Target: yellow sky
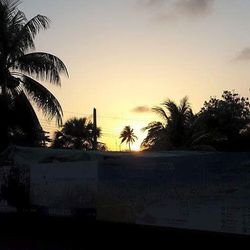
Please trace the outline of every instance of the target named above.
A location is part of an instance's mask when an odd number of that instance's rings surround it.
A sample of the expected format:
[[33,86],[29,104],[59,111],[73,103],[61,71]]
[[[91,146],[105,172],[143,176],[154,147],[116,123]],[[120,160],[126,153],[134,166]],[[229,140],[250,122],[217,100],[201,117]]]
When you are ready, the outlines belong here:
[[[47,0],[23,0],[22,8],[29,17],[39,13],[46,15],[52,20],[51,28],[38,36],[36,41],[37,49],[55,54],[64,61],[68,68],[70,79],[63,78],[62,87],[58,88],[45,84],[55,95],[61,103],[65,113],[64,120],[74,116],[88,116],[92,114],[92,109],[96,106],[98,113],[98,124],[103,130],[101,141],[106,142],[110,150],[120,150],[120,144],[119,135],[124,126],[129,125],[135,129],[135,133],[139,138],[133,149],[137,149],[145,135],[139,130],[149,122],[158,118],[152,113],[136,113],[131,111],[136,107],[141,106],[154,107],[168,98],[178,101],[187,94],[195,112],[199,110],[205,100],[212,96],[220,96],[223,90],[235,90],[244,96],[249,96],[250,78],[250,55],[246,50],[250,45],[250,1],[240,0],[207,0],[205,5],[194,6],[197,1],[191,0],[194,5],[175,5],[173,0],[171,7],[167,1],[152,1],[153,5],[149,5],[147,0],[109,0],[75,1],[56,0],[52,2]],[[55,122],[46,122],[44,118],[40,118],[46,130],[55,130]],[[125,144],[121,149],[126,149]],[[238,57],[238,61],[233,60]]]

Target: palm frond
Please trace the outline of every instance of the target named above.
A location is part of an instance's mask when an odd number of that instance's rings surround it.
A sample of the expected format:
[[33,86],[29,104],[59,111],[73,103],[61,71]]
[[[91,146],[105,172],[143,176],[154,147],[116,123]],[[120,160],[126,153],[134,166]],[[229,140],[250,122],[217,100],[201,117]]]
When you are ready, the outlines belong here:
[[125,137],[119,137],[122,138],[121,143],[125,142],[127,138]]
[[85,117],[83,118],[72,118],[67,121],[64,125],[62,130],[64,134],[69,135],[71,135],[73,137],[85,137],[86,135],[86,123],[87,119]]
[[37,15],[24,24],[16,33],[15,37],[12,42],[11,46],[9,50],[10,58],[17,58],[29,50],[31,50],[35,48],[34,39],[35,37],[41,29],[48,29],[50,20],[45,16],[39,15]]
[[39,32],[40,30],[49,28],[50,19],[45,16],[41,15],[36,15],[36,16],[29,20],[23,28],[22,31],[23,33],[28,32],[32,38],[36,38],[35,37]]
[[164,129],[164,127],[162,123],[160,122],[152,122],[150,123],[145,127],[141,129],[144,133],[145,131],[149,130],[151,131],[155,130],[158,131],[156,130],[160,130]]
[[135,139],[138,139],[136,135],[134,134],[134,130],[129,126],[125,126],[121,133],[119,138],[122,139],[121,142],[122,143],[126,141],[126,143],[131,143],[135,142]]
[[167,123],[169,120],[169,118],[164,109],[160,107],[157,106],[152,108],[153,112],[154,112],[160,116],[162,119],[163,117],[163,120]]
[[60,74],[63,73],[67,76],[68,76],[68,72],[66,67],[62,61],[57,57],[47,53],[37,52],[35,53],[30,53],[22,56],[15,61],[12,67],[13,68],[29,75],[43,81],[45,80],[55,84],[60,85],[61,83]]
[[9,32],[9,30],[13,23],[13,20],[17,19],[18,13],[17,6],[19,5],[20,1],[10,0],[1,0],[0,3],[0,36],[2,45],[7,42],[8,43],[11,37],[12,38],[14,34],[14,33]]
[[22,80],[23,86],[28,95],[44,113],[49,119],[53,119],[55,116],[58,125],[60,126],[62,124],[62,120],[63,112],[61,106],[58,101],[53,94],[42,85],[38,82],[31,78],[27,76],[23,75]]
[[23,26],[27,21],[27,19],[25,15],[22,11],[18,10],[15,15],[10,19],[12,20],[9,20],[8,27],[9,25],[8,30],[8,31],[13,33],[18,32],[20,31]]
[[[63,126],[63,128],[55,134],[53,146],[59,148],[71,148],[78,149],[89,150],[93,149],[93,144],[94,136],[93,138],[94,132],[93,134],[94,128],[93,123],[90,121],[85,117],[81,118],[72,118],[66,121],[66,122]],[[99,138],[101,130],[101,129],[97,127],[97,132]]]
[[0,3],[0,12],[3,13],[4,13],[6,20],[10,20],[14,15],[15,17],[15,14],[17,10],[18,5],[21,3],[20,0],[1,0]]
[[188,111],[190,110],[190,105],[188,99],[188,97],[186,96],[182,99],[181,100],[179,107],[179,111],[183,114],[184,114]]
[[169,100],[167,100],[163,103],[162,104],[167,110],[169,113],[169,117],[173,117],[177,115],[178,113],[178,107],[175,102],[172,101],[168,99]]
[[21,91],[14,97],[15,101],[14,102],[14,106],[11,112],[11,121],[10,125],[11,133],[11,139],[13,143],[17,143],[21,145],[30,146],[36,146],[41,145],[45,142],[46,138],[45,133],[33,108],[30,102],[27,97],[23,91]]
[[161,122],[151,122],[145,127],[141,130],[148,132],[146,138],[145,137],[141,145],[142,148],[148,149],[159,146],[158,144],[164,142],[166,138],[166,129]]
[[[34,126],[41,130],[42,130],[39,120],[32,106],[23,91],[22,91],[16,95],[15,98],[15,110],[13,115],[13,119],[15,119],[19,117],[21,121],[21,117],[29,117],[29,121],[26,120],[28,119],[22,119],[25,124],[29,125],[34,124]],[[19,122],[20,124],[20,121]]]

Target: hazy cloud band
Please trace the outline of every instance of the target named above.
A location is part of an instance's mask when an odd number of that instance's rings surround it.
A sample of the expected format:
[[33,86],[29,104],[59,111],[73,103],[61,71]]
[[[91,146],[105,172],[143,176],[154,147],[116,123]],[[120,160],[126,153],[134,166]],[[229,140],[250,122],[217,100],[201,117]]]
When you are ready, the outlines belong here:
[[132,111],[132,112],[139,113],[146,113],[151,111],[151,109],[149,107],[145,106],[139,106],[135,107]]
[[212,12],[215,0],[138,0],[141,5],[148,8],[149,10],[154,11],[154,13],[158,14],[159,17],[165,17],[166,19],[176,17],[174,18],[189,17],[195,17],[207,15],[211,13]]
[[250,61],[250,47],[246,48],[239,52],[237,56],[235,57],[233,61]]

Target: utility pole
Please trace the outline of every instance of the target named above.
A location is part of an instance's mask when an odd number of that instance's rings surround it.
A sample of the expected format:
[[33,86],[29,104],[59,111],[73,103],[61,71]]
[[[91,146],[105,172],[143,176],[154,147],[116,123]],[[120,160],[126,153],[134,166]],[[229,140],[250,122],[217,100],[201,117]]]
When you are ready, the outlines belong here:
[[93,121],[94,131],[93,130],[94,134],[93,132],[94,137],[93,146],[93,150],[97,150],[97,115],[96,108],[94,108],[93,111]]

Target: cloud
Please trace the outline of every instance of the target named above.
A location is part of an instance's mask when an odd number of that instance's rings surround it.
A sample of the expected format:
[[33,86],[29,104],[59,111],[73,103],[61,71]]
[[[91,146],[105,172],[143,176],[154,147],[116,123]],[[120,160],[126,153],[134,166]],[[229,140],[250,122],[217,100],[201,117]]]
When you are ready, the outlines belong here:
[[188,18],[204,16],[210,14],[212,11],[215,0],[138,0],[140,4],[155,12],[159,18],[163,19],[188,17]]
[[240,52],[239,53],[234,59],[233,61],[250,61],[250,48],[246,48],[244,49]]
[[181,14],[185,14],[191,16],[197,16],[209,14],[211,12],[214,1],[215,0],[177,0],[175,6],[176,11],[180,13]]
[[139,106],[135,107],[132,111],[132,112],[139,113],[146,113],[151,111],[151,109],[149,107],[145,106]]
[[140,0],[140,2],[146,6],[150,6],[149,7],[160,5],[164,3],[165,2],[167,1],[165,0]]

